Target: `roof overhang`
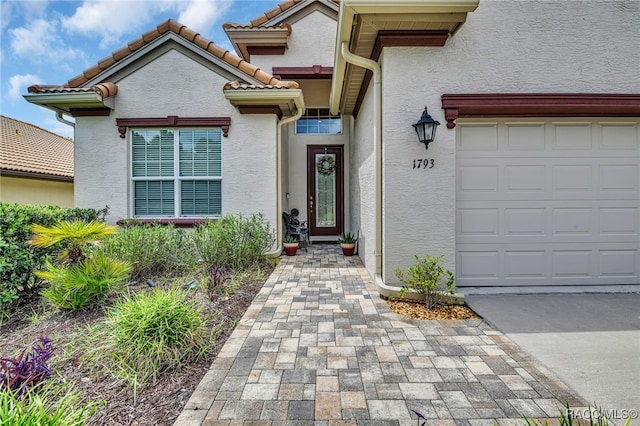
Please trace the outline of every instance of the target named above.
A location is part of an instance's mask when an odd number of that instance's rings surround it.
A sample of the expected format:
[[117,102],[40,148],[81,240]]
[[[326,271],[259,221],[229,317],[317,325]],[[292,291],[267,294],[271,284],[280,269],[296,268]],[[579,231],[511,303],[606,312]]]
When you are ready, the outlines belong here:
[[9,169],[0,167],[0,176],[30,179],[35,179],[55,181],[68,182],[74,182],[74,176],[68,176],[58,175],[28,171]]
[[291,27],[287,24],[282,24],[272,27],[261,27],[239,26],[231,24],[224,24],[223,28],[238,55],[250,62],[251,55],[282,55],[288,47],[288,38],[291,33]]
[[[478,8],[479,0],[342,0],[340,3],[334,62],[334,69],[331,92],[330,107],[332,113],[352,114],[362,96],[360,92],[365,80],[366,70],[347,63],[341,55],[341,47],[344,42],[353,54],[367,58],[377,60],[384,45],[380,43],[379,34],[383,31],[388,38],[394,31],[402,34],[407,43],[403,45],[442,46],[448,37],[454,34],[466,20],[467,14]],[[400,46],[397,36],[389,45]],[[410,32],[414,33],[420,37],[411,37]],[[418,39],[423,40],[416,44]]]
[[274,113],[280,118],[284,116],[292,116],[299,110],[304,111],[305,107],[303,94],[301,89],[289,89],[264,87],[260,88],[248,86],[237,88],[229,88],[228,84],[223,91],[226,98],[244,114],[255,114]]
[[53,111],[75,117],[90,116],[108,116],[114,107],[117,90],[117,86],[113,83],[102,83],[88,88],[74,88],[50,86],[31,86],[29,89],[29,94],[22,96],[30,103],[35,104]]

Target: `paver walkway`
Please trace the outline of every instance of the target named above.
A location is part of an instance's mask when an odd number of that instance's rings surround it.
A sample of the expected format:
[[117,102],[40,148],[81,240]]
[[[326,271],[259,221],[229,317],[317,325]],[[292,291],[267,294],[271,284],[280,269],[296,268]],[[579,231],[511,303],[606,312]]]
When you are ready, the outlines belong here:
[[421,413],[427,420],[427,425],[524,425],[523,417],[554,418],[567,401],[572,407],[586,406],[585,402],[554,375],[505,336],[481,320],[449,321],[415,321],[393,313],[377,293],[374,284],[357,257],[345,258],[337,245],[312,245],[309,252],[283,258],[217,357],[174,425],[325,425],[417,425],[417,416],[411,410]]

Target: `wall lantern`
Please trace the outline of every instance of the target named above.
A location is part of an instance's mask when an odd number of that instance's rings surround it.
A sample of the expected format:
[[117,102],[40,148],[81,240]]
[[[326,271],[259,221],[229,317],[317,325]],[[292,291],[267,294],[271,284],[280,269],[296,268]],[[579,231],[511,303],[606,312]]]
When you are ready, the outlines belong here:
[[434,141],[436,131],[437,127],[440,123],[432,118],[427,112],[427,108],[426,106],[419,121],[412,125],[418,134],[419,142],[425,144],[425,149],[428,149],[428,144]]

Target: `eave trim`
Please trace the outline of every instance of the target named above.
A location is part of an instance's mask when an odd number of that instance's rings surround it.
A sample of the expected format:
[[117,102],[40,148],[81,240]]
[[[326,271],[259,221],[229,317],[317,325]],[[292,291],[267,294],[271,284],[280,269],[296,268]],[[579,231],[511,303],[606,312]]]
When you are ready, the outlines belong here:
[[603,117],[640,117],[640,94],[612,94],[582,93],[576,94],[542,93],[519,93],[497,94],[443,94],[441,98],[447,124],[447,128],[451,129],[456,127],[455,120],[460,117]]
[[326,67],[319,65],[314,65],[307,67],[272,67],[272,74],[278,78],[287,80],[310,79],[332,79],[333,67]]
[[221,127],[224,138],[228,136],[229,129],[231,121],[231,117],[188,117],[168,116],[163,118],[117,118],[116,122],[121,139],[126,137],[127,128],[134,127]]
[[4,177],[8,177],[27,178],[52,181],[71,182],[75,181],[73,176],[68,176],[56,175],[45,173],[22,171],[3,168],[0,168],[0,175]]

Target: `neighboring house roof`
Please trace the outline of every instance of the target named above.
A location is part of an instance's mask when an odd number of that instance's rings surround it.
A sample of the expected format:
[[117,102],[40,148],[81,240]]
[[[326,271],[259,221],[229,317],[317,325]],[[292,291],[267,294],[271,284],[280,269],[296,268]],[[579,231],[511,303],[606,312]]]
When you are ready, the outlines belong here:
[[1,120],[0,133],[1,138],[0,161],[0,170],[2,175],[30,177],[47,179],[72,181],[74,174],[73,154],[74,150],[73,141],[28,123],[0,115]]

